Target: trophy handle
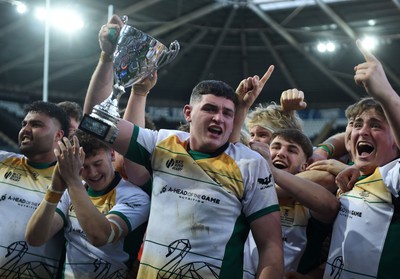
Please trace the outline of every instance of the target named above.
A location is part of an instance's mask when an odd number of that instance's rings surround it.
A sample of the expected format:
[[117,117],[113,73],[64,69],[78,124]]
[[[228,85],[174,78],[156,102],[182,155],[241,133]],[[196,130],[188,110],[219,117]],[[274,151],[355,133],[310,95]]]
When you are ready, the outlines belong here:
[[168,50],[166,50],[160,58],[157,64],[157,68],[160,68],[169,63],[176,57],[179,52],[180,48],[180,46],[177,40],[176,40],[172,42],[169,47]]

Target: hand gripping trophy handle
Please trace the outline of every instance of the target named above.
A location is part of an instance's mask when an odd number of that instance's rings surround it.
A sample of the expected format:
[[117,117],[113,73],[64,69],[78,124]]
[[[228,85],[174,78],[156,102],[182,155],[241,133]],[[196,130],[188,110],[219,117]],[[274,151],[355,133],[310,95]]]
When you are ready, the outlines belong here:
[[[90,115],[85,115],[80,124],[79,129],[86,131],[107,142],[113,143],[118,133],[118,129],[116,125],[120,118],[118,106],[119,99],[125,92],[125,88],[134,85],[149,76],[155,71],[171,62],[177,55],[180,49],[180,45],[176,40],[172,42],[168,48],[157,40],[145,33],[131,26],[125,24],[121,30],[113,56],[113,63],[114,83],[113,90],[110,96],[100,104],[95,106]],[[126,23],[127,19],[122,19]]]

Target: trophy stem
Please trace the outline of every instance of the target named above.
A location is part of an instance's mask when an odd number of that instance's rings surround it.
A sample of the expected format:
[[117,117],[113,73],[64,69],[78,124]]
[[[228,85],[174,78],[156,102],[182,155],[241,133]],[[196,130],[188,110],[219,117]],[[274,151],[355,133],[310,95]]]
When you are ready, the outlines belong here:
[[99,114],[111,116],[116,118],[120,118],[119,110],[118,105],[120,98],[125,92],[124,86],[120,86],[116,83],[113,87],[113,91],[112,92],[108,98],[98,105],[94,106],[93,112],[99,112]]

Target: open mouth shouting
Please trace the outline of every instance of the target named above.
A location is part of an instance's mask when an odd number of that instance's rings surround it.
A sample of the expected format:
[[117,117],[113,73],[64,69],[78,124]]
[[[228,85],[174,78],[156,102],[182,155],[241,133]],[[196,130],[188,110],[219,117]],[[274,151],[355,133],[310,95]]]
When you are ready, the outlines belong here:
[[20,140],[20,144],[22,145],[29,144],[32,140],[32,138],[31,137],[27,135],[23,135]]
[[272,162],[274,163],[273,164],[276,168],[281,169],[286,169],[288,167],[286,163],[280,160],[276,160]]
[[222,128],[218,126],[210,126],[208,129],[209,132],[216,135],[221,135],[222,133]]
[[370,155],[375,149],[375,147],[370,143],[363,141],[361,141],[357,143],[356,148],[358,156],[362,157],[366,157]]

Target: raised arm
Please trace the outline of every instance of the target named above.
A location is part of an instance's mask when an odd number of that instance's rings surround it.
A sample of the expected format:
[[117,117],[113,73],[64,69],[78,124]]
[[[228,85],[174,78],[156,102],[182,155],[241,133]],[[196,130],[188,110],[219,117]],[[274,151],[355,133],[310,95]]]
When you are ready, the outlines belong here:
[[86,114],[90,114],[94,106],[100,103],[108,97],[112,93],[113,79],[113,65],[111,57],[113,53],[118,35],[123,25],[122,20],[117,15],[113,15],[109,22],[101,27],[99,34],[99,42],[101,50],[100,58],[95,70],[90,81],[84,104],[83,111]]
[[299,110],[305,109],[307,107],[307,103],[304,100],[304,92],[294,88],[295,89],[289,89],[282,92],[280,100],[281,107],[283,111],[292,112]]
[[242,80],[236,90],[238,97],[239,102],[236,108],[234,124],[234,128],[230,137],[230,141],[234,143],[239,142],[241,129],[250,108],[262,90],[265,84],[270,77],[274,69],[272,64],[261,79],[257,76],[258,75]]
[[153,72],[149,77],[145,78],[142,82],[134,84],[132,88],[131,92],[123,118],[141,127],[145,127],[145,108],[146,104],[147,96],[152,88],[154,87],[157,82],[157,72]]
[[[123,118],[141,127],[145,127],[145,109],[147,96],[150,90],[153,88],[157,81],[157,72],[154,72],[153,74],[145,79],[141,82],[134,85],[132,88],[131,92]],[[117,170],[131,182],[136,185],[140,186],[147,182],[150,178],[150,174],[144,167],[124,158],[121,154],[117,153],[116,158],[115,165]]]
[[58,165],[56,165],[53,172],[52,181],[52,185],[50,185],[42,201],[31,217],[27,225],[25,236],[26,240],[30,245],[35,246],[40,246],[47,242],[51,238],[60,230],[63,228],[63,221],[60,215],[56,214],[55,211],[58,203],[65,189],[65,183],[62,179],[59,172]]
[[354,68],[355,72],[355,76],[354,77],[356,84],[363,86],[368,94],[375,99],[381,104],[394,135],[398,147],[400,147],[400,117],[398,111],[400,104],[400,96],[394,91],[387,78],[381,63],[373,54],[364,48],[359,40],[357,40],[357,46],[365,58],[365,62],[358,65]]

